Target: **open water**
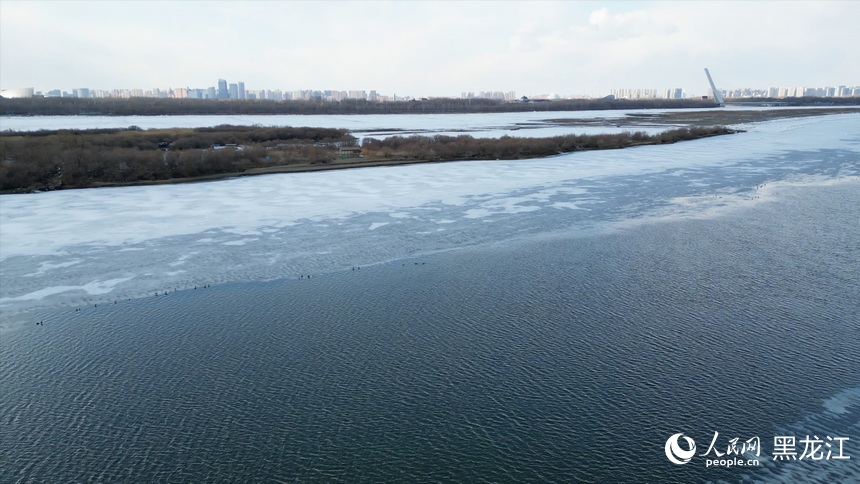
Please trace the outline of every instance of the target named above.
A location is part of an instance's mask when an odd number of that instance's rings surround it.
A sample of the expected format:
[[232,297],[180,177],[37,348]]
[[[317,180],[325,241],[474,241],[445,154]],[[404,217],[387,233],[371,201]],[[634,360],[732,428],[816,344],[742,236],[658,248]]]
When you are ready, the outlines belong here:
[[[713,220],[660,222],[612,235],[545,238],[417,258],[308,279],[228,284],[52,315],[48,324],[5,333],[0,365],[4,481],[335,482],[572,482],[672,482],[773,477],[793,471],[807,478],[856,477],[860,378],[860,231],[860,193],[855,185],[789,189],[782,201]],[[684,431],[704,450],[717,430],[721,448],[732,438],[761,437],[762,461],[771,460],[772,437],[793,431],[851,438],[845,449],[852,459],[800,463],[775,461],[754,469],[705,469],[702,456],[681,467],[668,462],[663,449],[667,436]],[[821,406],[834,397],[843,401],[832,412]]]

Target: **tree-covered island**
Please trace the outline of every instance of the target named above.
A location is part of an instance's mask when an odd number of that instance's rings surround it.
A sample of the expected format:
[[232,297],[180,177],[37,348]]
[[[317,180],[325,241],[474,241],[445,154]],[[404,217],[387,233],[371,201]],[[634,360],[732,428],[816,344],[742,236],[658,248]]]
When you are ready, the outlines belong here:
[[597,135],[571,135],[542,138],[523,138],[506,136],[496,139],[475,138],[469,135],[451,136],[434,135],[395,136],[380,140],[366,137],[358,147],[357,139],[344,129],[280,127],[256,127],[224,125],[212,128],[143,130],[135,127],[123,129],[54,130],[0,133],[0,192],[17,193],[60,189],[208,180],[228,177],[281,172],[290,172],[427,162],[537,158],[578,151],[613,149],[652,144],[664,144],[736,132],[723,126],[678,128],[651,135],[639,131]]

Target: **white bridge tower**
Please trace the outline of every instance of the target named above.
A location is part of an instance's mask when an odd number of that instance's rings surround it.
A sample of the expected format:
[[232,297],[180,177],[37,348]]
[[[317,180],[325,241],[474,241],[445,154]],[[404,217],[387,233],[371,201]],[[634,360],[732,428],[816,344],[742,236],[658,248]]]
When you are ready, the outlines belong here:
[[725,107],[725,102],[723,98],[718,91],[715,85],[707,68],[704,68],[705,72],[709,82],[714,98],[715,102],[721,107]]

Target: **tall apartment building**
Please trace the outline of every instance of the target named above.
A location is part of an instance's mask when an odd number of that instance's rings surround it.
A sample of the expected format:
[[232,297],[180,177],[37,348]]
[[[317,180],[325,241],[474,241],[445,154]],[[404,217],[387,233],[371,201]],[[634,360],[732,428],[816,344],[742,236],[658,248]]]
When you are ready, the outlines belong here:
[[638,89],[611,89],[609,93],[620,99],[657,99],[657,89],[648,89],[640,88]]
[[217,99],[229,99],[229,94],[227,85],[227,81],[224,79],[218,79],[218,84]]

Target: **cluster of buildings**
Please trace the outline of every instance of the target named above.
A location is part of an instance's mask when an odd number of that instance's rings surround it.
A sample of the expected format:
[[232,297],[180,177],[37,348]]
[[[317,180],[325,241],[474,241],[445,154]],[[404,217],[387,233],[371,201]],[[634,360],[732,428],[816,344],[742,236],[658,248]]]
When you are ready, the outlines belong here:
[[[71,91],[51,90],[46,92],[36,91],[32,88],[0,91],[0,97],[52,97],[75,98],[116,98],[120,99],[137,98],[204,99],[235,100],[257,100],[288,101],[292,100],[321,101],[363,100],[372,102],[407,101],[415,99],[411,96],[383,95],[374,90],[351,90],[347,91],[331,90],[301,90],[289,91],[261,89],[257,90],[246,89],[244,82],[229,83],[224,79],[219,79],[217,85],[206,88],[176,88],[162,89],[156,88],[148,90],[138,89],[124,89],[102,90],[83,88],[72,89]],[[488,99],[512,102],[520,101],[515,91],[481,91],[479,92],[461,92],[461,99]],[[560,97],[552,95],[555,100]]]
[[305,90],[287,91],[262,89],[258,90],[246,90],[244,82],[230,83],[223,79],[219,79],[217,88],[213,86],[206,89],[178,88],[172,89],[165,93],[153,93],[152,97],[162,97],[184,99],[218,99],[241,100],[271,100],[276,101],[299,100],[316,100],[339,101],[347,99],[356,99],[372,101],[393,100],[385,96],[381,96],[374,89],[369,92],[362,90],[339,91],[333,90]]
[[[803,87],[771,87],[764,89],[745,88],[730,90],[718,89],[724,99],[763,98],[817,97],[845,97],[860,96],[860,86],[839,86],[837,87],[821,87],[817,88]],[[611,95],[619,99],[682,99],[688,97],[681,88],[665,89],[661,90],[639,88],[641,89],[614,89],[610,91]]]
[[724,98],[775,98],[798,97],[845,97],[860,96],[860,86],[840,86],[836,87],[821,87],[817,88],[803,87],[770,87],[766,89],[752,89],[748,88],[729,90],[720,90]]
[[514,91],[500,92],[502,91],[482,91],[477,94],[473,92],[461,92],[461,99],[489,99],[513,102],[518,100]]
[[[130,89],[99,90],[86,88],[78,88],[70,91],[52,90],[44,92],[36,91],[32,88],[16,89],[0,91],[0,97],[8,98],[19,97],[118,98],[122,99],[135,98],[209,99],[230,100],[260,100],[283,101],[295,100],[316,101],[364,100],[373,102],[401,101],[414,99],[408,96],[392,96],[382,95],[373,90],[369,91],[359,90],[342,91],[332,90],[303,90],[287,91],[262,89],[254,90],[245,89],[245,82],[228,83],[225,79],[219,79],[217,85],[206,88]],[[860,85],[816,88],[800,87],[771,87],[764,89],[748,89],[720,90],[723,97],[728,99],[749,98],[781,98],[810,96],[817,97],[845,97],[860,96]],[[681,99],[689,97],[681,88],[659,89],[640,88],[636,89],[611,89],[610,96],[619,99]],[[511,102],[519,101],[514,91],[482,91],[477,93],[473,92],[461,92],[461,99],[490,99]],[[557,94],[534,96],[534,99],[562,99]]]
[[613,89],[610,91],[610,95],[618,99],[682,99],[686,97],[685,94],[681,88],[672,88],[659,90],[657,89],[640,88],[636,89]]
[[224,79],[219,79],[217,85],[206,88],[175,88],[163,89],[155,88],[150,90],[136,89],[124,89],[102,90],[83,88],[77,88],[70,91],[53,90],[42,92],[30,88],[0,91],[0,96],[8,98],[19,97],[107,98],[116,98],[120,99],[137,98],[203,99],[236,100],[270,100],[274,101],[307,100],[340,101],[349,99],[364,100],[372,102],[400,101],[413,99],[410,97],[393,95],[389,96],[379,94],[374,90],[369,91],[361,90],[340,91],[336,90],[303,90],[289,91],[261,89],[257,90],[246,89],[244,82],[229,83]]

